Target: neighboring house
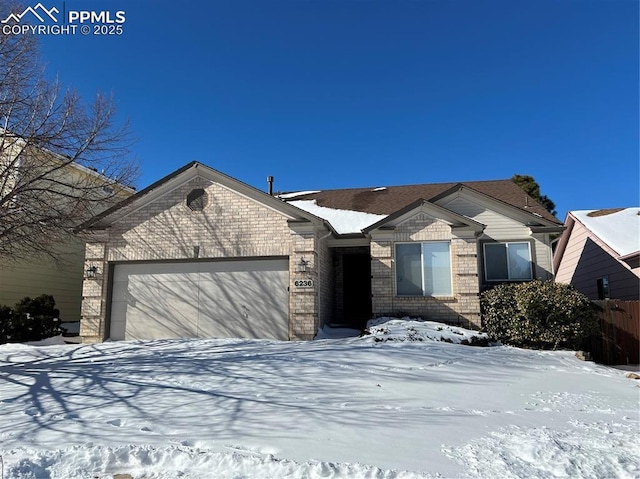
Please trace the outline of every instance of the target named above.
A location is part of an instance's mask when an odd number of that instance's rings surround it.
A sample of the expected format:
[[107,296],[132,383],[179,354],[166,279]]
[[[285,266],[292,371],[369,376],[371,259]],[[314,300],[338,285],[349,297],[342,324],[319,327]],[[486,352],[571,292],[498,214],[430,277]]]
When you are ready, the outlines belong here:
[[480,326],[479,291],[501,282],[553,278],[550,235],[562,231],[563,225],[510,180],[350,189],[272,196],[194,161],[92,219],[79,230],[87,243],[85,269],[97,272],[84,280],[81,332],[84,341],[194,337],[241,337],[275,339],[312,339],[320,326],[341,324],[361,328],[371,316],[402,313],[475,327]]
[[[8,258],[0,259],[0,305],[13,306],[27,296],[33,298],[44,294],[53,295],[61,320],[66,322],[79,321],[81,316],[82,286],[84,271],[84,259],[85,243],[79,238],[67,237],[64,243],[57,243],[52,249],[56,259],[46,255],[41,255],[29,260]],[[63,185],[76,184],[89,184],[98,178],[102,185],[103,178],[98,172],[76,163],[70,163],[61,168],[58,173],[46,175],[52,179],[63,178],[59,183]],[[96,213],[133,194],[134,190],[120,185],[108,186],[104,185],[110,191],[104,191],[105,202],[96,204],[100,209]],[[0,167],[5,168],[15,157],[11,153],[23,150],[25,145],[17,144],[12,148],[4,144],[3,148],[5,152],[9,152],[0,162]],[[0,189],[0,198],[9,194],[18,179],[4,174],[5,181]],[[50,164],[58,160],[55,154],[39,150],[37,155],[31,155],[31,158],[37,157],[49,163],[45,167],[50,171],[54,169]],[[7,135],[3,135],[3,141],[7,142]],[[21,139],[15,139],[16,143],[21,143]],[[19,197],[15,206],[19,208]]]
[[554,258],[557,282],[570,284],[593,300],[603,299],[640,300],[640,207],[615,209],[572,211],[568,213],[565,222],[566,229],[558,243]]

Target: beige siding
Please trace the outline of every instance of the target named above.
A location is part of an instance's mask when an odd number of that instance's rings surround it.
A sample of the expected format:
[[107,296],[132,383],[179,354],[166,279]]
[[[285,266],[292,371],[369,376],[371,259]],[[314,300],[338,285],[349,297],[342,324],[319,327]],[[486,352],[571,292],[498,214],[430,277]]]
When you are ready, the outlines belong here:
[[84,244],[78,239],[74,244],[58,248],[60,261],[59,265],[51,259],[41,258],[29,263],[25,262],[13,262],[0,265],[0,305],[12,306],[25,297],[35,297],[45,294],[53,295],[62,321],[79,321],[82,297],[81,293],[82,287],[84,256]]
[[[0,265],[0,305],[12,306],[25,297],[36,297],[43,294],[53,295],[62,321],[79,321],[81,316],[82,289],[84,270],[84,258],[85,246],[83,240],[69,237],[64,244],[57,244],[52,247],[52,253],[56,256],[56,260],[45,257],[35,257],[30,261],[8,261]],[[127,190],[116,187],[114,196],[109,198],[100,187],[105,179],[93,171],[72,163],[59,170],[54,169],[60,165],[60,159],[50,154],[37,150],[32,156],[26,155],[21,162],[33,168],[30,173],[41,167],[47,178],[61,182],[58,187],[62,193],[73,192],[73,187],[96,188],[95,194],[100,201],[96,206],[103,210],[132,194]],[[13,146],[4,148],[5,155],[0,159],[0,165],[7,165],[20,152],[24,149],[24,140],[18,140]],[[15,178],[9,178],[0,191],[0,196],[7,194],[14,185]],[[58,207],[64,204],[64,196],[60,194]]]
[[532,237],[534,241],[532,256],[535,265],[534,278],[544,280],[550,280],[554,278],[553,265],[553,261],[552,250],[550,246],[549,234],[533,234]]
[[505,240],[523,238],[528,238],[530,235],[530,229],[520,222],[466,199],[459,197],[444,205],[447,208],[457,213],[468,217],[482,224],[486,225],[483,236],[497,240]]
[[532,260],[535,265],[534,278],[548,280],[553,278],[553,260],[551,251],[549,234],[532,234],[530,228],[522,223],[498,212],[464,198],[458,197],[445,204],[445,207],[487,226],[479,240],[511,241],[524,240],[532,240]]

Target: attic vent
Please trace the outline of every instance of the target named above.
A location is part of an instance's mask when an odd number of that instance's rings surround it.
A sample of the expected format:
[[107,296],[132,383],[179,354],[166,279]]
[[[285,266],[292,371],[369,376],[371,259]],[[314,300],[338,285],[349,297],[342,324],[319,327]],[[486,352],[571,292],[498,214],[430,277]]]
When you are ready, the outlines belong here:
[[187,207],[194,211],[202,211],[207,205],[208,197],[204,189],[199,188],[191,191],[187,196],[186,201]]

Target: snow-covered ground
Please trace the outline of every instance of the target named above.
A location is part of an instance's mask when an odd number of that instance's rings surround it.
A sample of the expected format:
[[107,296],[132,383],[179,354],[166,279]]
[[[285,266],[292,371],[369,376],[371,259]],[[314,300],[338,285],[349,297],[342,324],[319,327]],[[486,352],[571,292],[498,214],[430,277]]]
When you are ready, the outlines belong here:
[[[110,478],[119,472],[137,478],[412,478],[454,477],[511,478],[640,478],[639,382],[625,377],[625,371],[580,361],[570,352],[531,351],[500,346],[485,348],[455,344],[473,333],[428,322],[380,320],[364,338],[321,339],[310,343],[245,340],[176,340],[52,346],[0,345],[0,467],[4,467],[3,479]],[[342,335],[325,330],[323,337]]]

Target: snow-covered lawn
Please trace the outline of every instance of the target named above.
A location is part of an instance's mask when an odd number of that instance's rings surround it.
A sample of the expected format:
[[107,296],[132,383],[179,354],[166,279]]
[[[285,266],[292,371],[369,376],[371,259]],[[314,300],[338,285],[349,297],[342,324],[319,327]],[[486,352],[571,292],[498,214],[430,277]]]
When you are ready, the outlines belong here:
[[431,323],[387,321],[372,328],[372,334],[361,338],[324,339],[305,343],[246,340],[177,340],[54,346],[0,345],[0,450],[5,478],[109,478],[120,472],[139,478],[397,478],[434,477],[531,478],[580,477],[591,478],[640,477],[640,426],[638,414],[640,388],[620,370],[577,360],[571,352],[531,351],[500,346],[485,348],[435,341],[443,337],[452,340],[471,333]]

